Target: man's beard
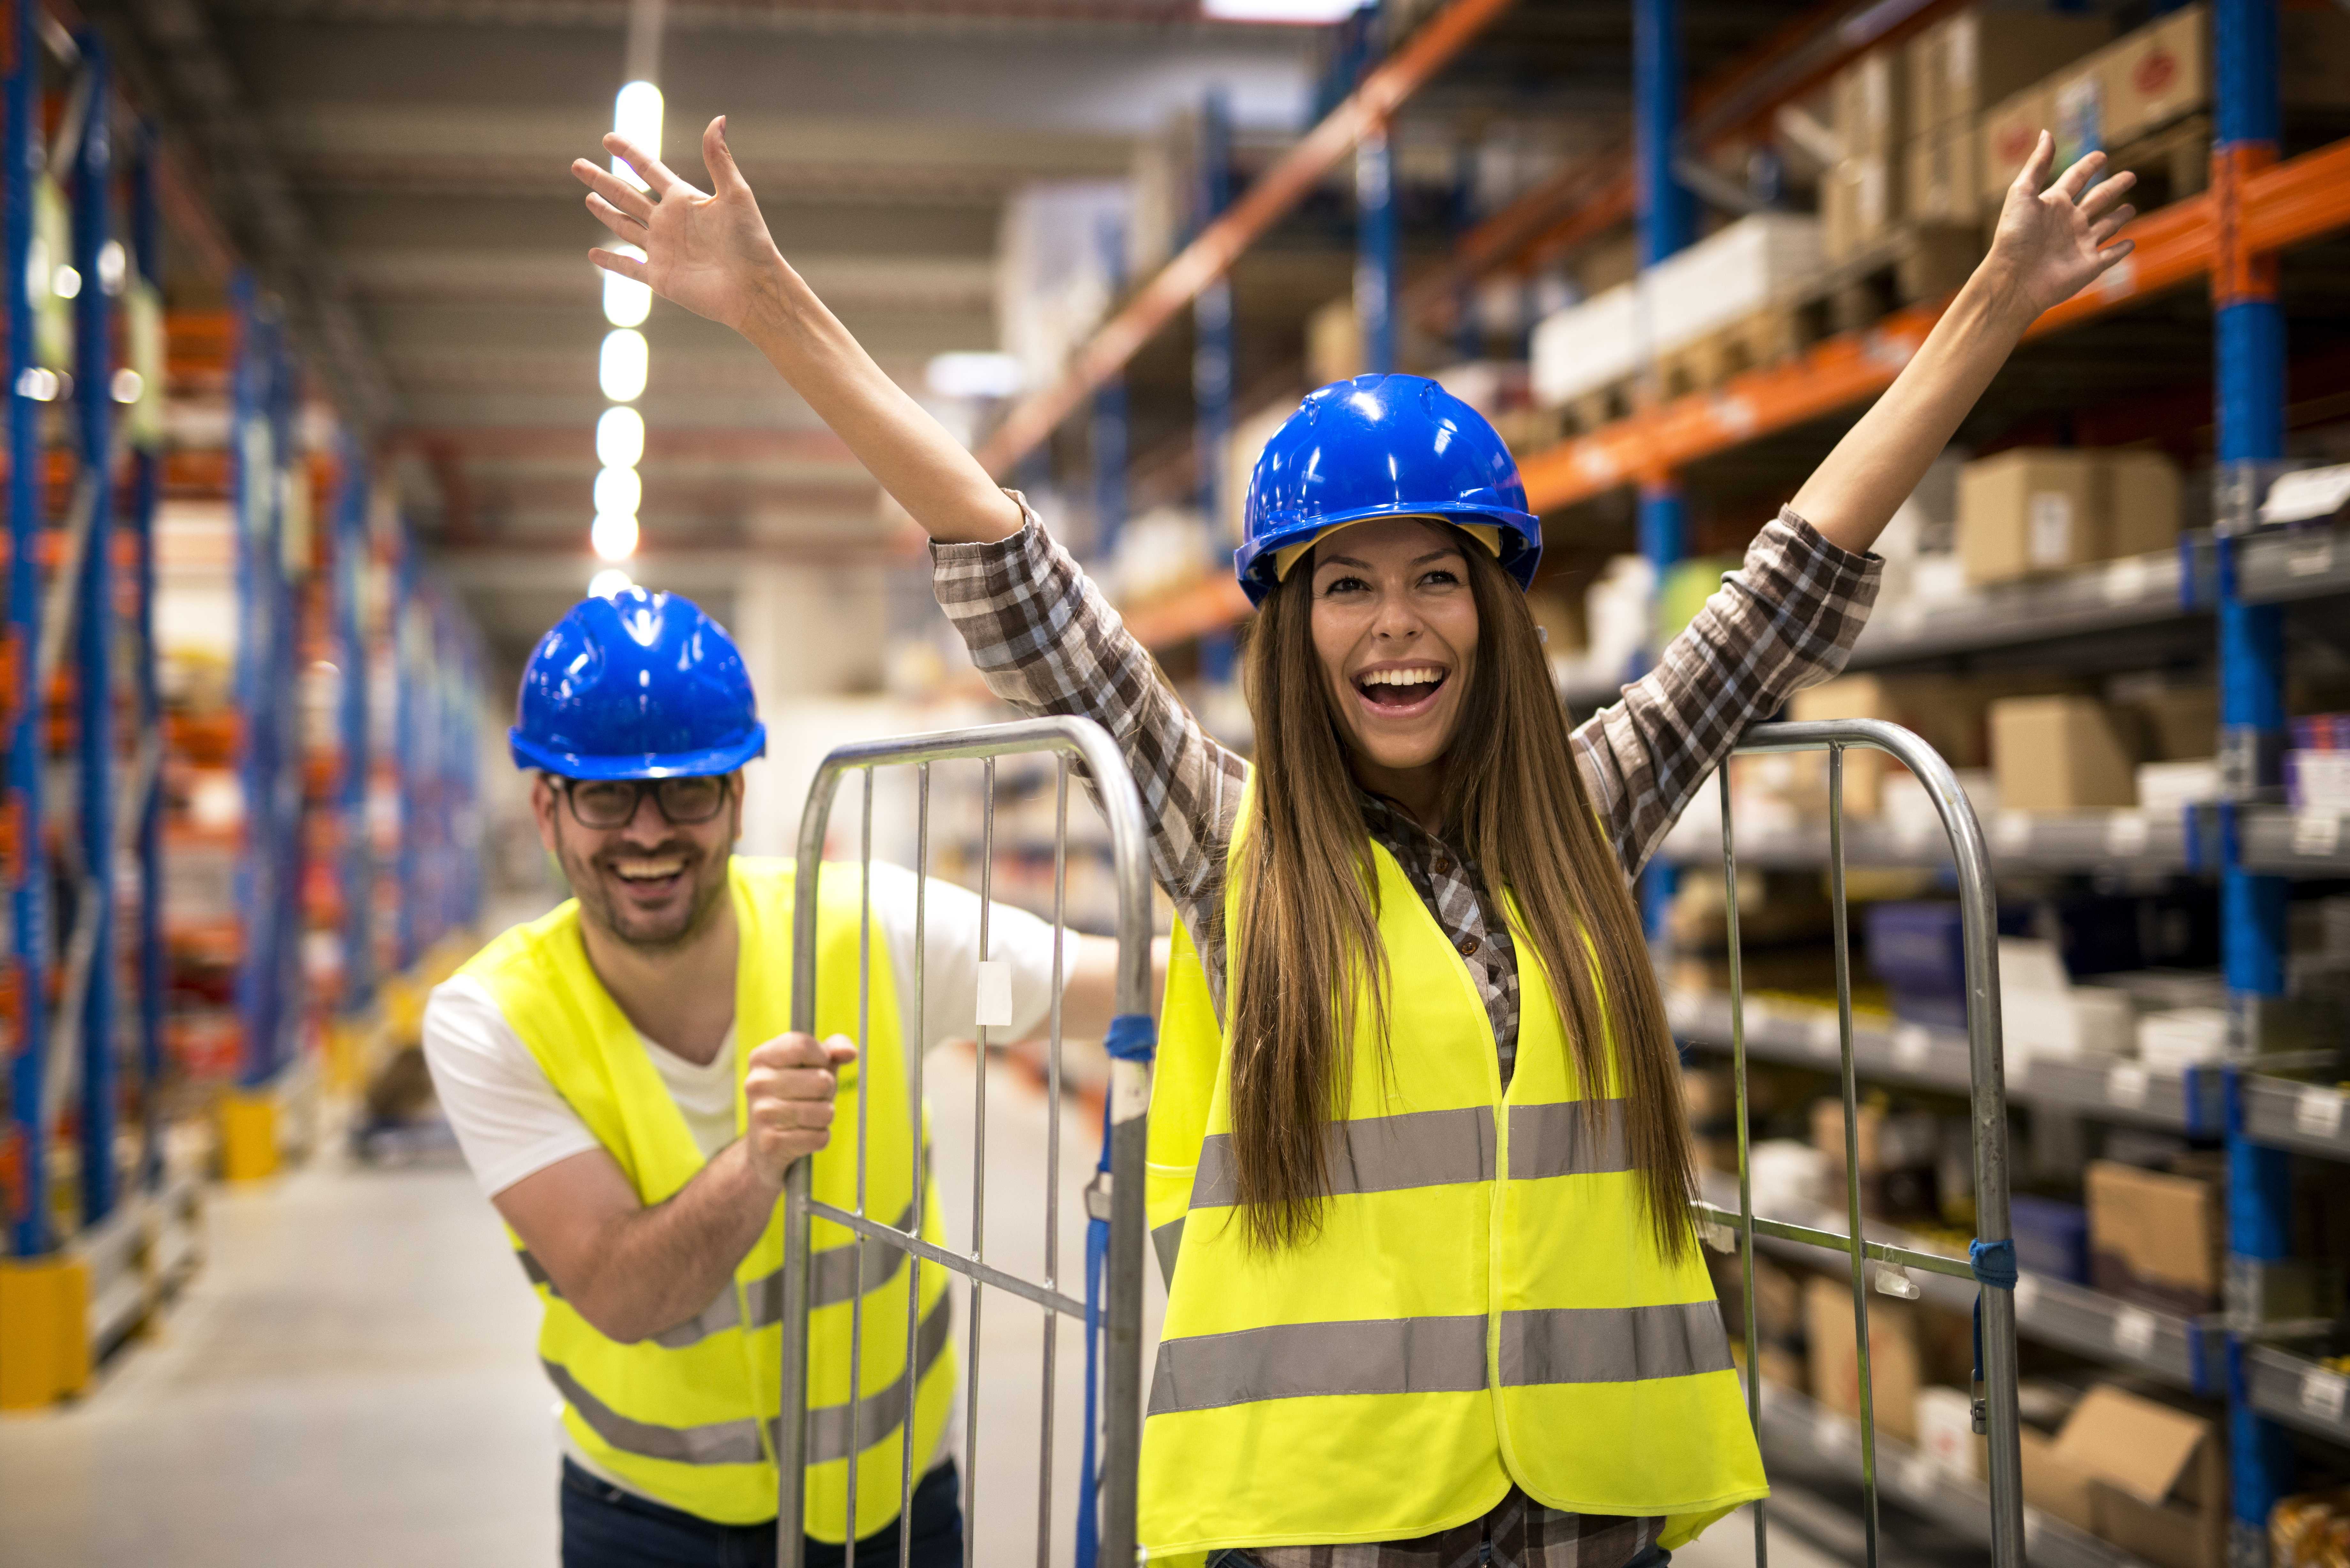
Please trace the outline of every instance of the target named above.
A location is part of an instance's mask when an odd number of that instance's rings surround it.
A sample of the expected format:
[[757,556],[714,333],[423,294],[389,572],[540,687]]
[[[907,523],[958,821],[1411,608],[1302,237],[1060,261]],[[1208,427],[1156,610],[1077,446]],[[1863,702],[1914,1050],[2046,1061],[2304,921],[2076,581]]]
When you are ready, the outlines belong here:
[[664,914],[643,918],[617,908],[607,896],[605,871],[564,841],[558,826],[559,861],[584,915],[607,935],[639,952],[656,954],[681,949],[708,929],[716,917],[721,899],[728,895],[730,852],[709,857],[690,845],[671,841],[658,847],[649,858],[672,854],[683,856],[694,882],[692,899],[681,915]]

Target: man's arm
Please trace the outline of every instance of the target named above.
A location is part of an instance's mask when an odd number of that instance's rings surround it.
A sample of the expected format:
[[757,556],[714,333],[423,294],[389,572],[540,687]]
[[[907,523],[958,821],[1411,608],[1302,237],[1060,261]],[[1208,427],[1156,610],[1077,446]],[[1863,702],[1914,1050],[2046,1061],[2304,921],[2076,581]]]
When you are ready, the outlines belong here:
[[767,1226],[791,1161],[827,1147],[838,1069],[857,1054],[844,1039],[819,1043],[806,1034],[787,1034],[754,1049],[745,1082],[750,1124],[745,1137],[724,1148],[687,1185],[663,1202],[646,1208],[609,1153],[600,1148],[572,1156],[500,1191],[493,1201],[568,1303],[599,1332],[622,1344],[645,1340],[695,1316],[717,1296]]
[[[1118,943],[1111,938],[1079,936],[1063,992],[1063,1021],[1065,1036],[1085,1039],[1103,1039],[1116,1012]],[[1144,1011],[1156,1019],[1169,959],[1170,939],[1157,936],[1151,940],[1151,982]]]

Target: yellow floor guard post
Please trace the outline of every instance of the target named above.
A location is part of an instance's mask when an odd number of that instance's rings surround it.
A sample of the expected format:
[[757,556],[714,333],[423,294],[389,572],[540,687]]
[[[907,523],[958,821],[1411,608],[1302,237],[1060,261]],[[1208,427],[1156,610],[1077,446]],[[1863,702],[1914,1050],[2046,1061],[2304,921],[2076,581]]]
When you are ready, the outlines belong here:
[[48,1258],[26,1260],[0,1260],[0,1410],[38,1407],[81,1392],[89,1379],[90,1363],[88,1314],[89,1282],[88,1264],[78,1260]]
[[258,1180],[274,1175],[278,1168],[277,1105],[272,1091],[233,1088],[224,1091],[218,1106],[221,1179],[229,1181]]

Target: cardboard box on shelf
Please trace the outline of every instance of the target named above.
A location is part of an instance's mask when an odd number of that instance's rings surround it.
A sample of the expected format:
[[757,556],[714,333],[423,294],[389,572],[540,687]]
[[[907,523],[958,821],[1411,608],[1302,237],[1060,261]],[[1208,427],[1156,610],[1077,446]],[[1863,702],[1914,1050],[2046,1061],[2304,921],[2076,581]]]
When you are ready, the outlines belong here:
[[1873,153],[1886,156],[1896,152],[1909,131],[1908,107],[1909,78],[1898,50],[1887,47],[1873,49],[1837,73],[1831,84],[1831,128],[1846,158]]
[[1914,124],[1920,130],[1962,120],[1970,121],[1993,105],[2097,48],[2112,37],[2111,25],[2105,16],[1998,10],[1974,5],[1920,32],[1908,47],[1909,100]]
[[2089,1478],[2091,1527],[2098,1535],[2158,1568],[2221,1568],[2226,1562],[2228,1504],[2226,1462],[2217,1429],[2210,1419],[2106,1385],[2093,1386],[2066,1420],[2054,1444],[2057,1458]]
[[1820,177],[1821,254],[1829,264],[1847,260],[1884,237],[1899,213],[1899,151],[1889,150],[1846,155]]
[[[1873,1296],[1867,1309],[1873,1409],[1877,1428],[1905,1443],[1915,1441],[1917,1397],[1922,1381],[1918,1317],[1914,1308],[1890,1298]],[[1804,1288],[1807,1342],[1814,1400],[1831,1410],[1857,1420],[1860,1413],[1858,1365],[1851,1285],[1848,1279],[1814,1275]]]
[[1966,464],[1960,473],[1956,545],[1970,584],[1982,586],[2076,566],[2103,557],[2104,524],[2110,492],[2095,452],[2074,449],[2018,448]]
[[2222,1216],[2219,1184],[2194,1177],[2146,1169],[2108,1160],[2090,1162],[2084,1176],[2092,1282],[2102,1290],[2185,1315],[2214,1310],[2219,1303]]
[[2335,109],[2350,108],[2350,16],[2336,9],[2283,9],[2278,16],[2281,48],[2280,94],[2286,108],[2298,109]]
[[2181,490],[2178,466],[2163,452],[2147,450],[2116,450],[2099,453],[2106,486],[2104,506],[2106,533],[2100,542],[2101,558],[2115,558],[2168,550],[2176,546],[2181,522]]
[[2064,812],[2135,805],[2134,761],[2104,705],[2091,697],[2067,696],[2008,698],[1989,705],[1991,757],[2002,811]]
[[2211,20],[2208,6],[2198,3],[2141,26],[2102,50],[2095,57],[2104,109],[2104,146],[2116,146],[2209,105],[2211,98]]
[[1310,383],[1318,387],[1361,374],[1364,367],[1363,348],[1355,302],[1350,295],[1324,304],[1308,317],[1306,331],[1306,368]]
[[2094,1530],[2091,1475],[2061,1456],[2053,1438],[2026,1425],[2018,1430],[2025,1503],[2083,1531]]
[[2054,138],[2054,167],[2058,171],[2068,168],[2080,158],[2106,145],[2106,77],[2099,61],[2093,57],[2050,78],[2050,130]]
[[2113,687],[2114,705],[2134,730],[2133,740],[2139,753],[2150,762],[2173,763],[2210,759],[2217,751],[2219,701],[2216,684],[2116,683]]
[[1961,120],[1923,131],[1910,139],[1906,156],[1904,188],[1906,215],[1916,222],[1939,223],[1971,223],[1979,209],[1981,145],[1972,120]]
[[[1989,697],[1980,686],[1956,677],[1864,675],[1845,676],[1797,692],[1790,701],[1789,716],[1794,720],[1864,719],[1885,720],[1916,731],[1956,768],[1980,767],[1983,760],[1982,723]],[[1907,772],[1882,752],[1847,750],[1844,764],[1845,810],[1853,818],[1874,818],[1881,812],[1885,779]],[[1824,754],[1813,754],[1801,760],[1824,805],[1827,766]]]

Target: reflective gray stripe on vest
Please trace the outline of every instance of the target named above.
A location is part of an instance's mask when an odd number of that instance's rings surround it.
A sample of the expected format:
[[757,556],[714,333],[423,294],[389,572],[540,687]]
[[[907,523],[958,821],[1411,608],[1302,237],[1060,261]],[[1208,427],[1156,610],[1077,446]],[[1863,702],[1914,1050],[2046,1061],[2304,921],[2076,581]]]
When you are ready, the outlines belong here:
[[1717,1303],[1707,1301],[1634,1308],[1566,1308],[1503,1313],[1499,1363],[1504,1386],[1622,1382],[1690,1376],[1726,1370],[1733,1365]]
[[[671,1349],[684,1349],[716,1333],[740,1325],[741,1314],[737,1293],[731,1282],[710,1304],[693,1317],[651,1337],[653,1343]],[[841,1303],[857,1293],[856,1247],[848,1245],[821,1251],[815,1255],[811,1285],[811,1305],[815,1308]],[[743,1288],[750,1299],[753,1330],[783,1321],[784,1272],[780,1269],[749,1282]],[[904,1265],[906,1254],[893,1246],[870,1244],[866,1269],[866,1293],[872,1293],[889,1283]],[[517,1257],[529,1281],[560,1300],[562,1293],[528,1249],[517,1249]],[[903,1231],[914,1224],[914,1208],[910,1203],[893,1226]]]
[[[1492,1180],[1496,1166],[1493,1115],[1490,1106],[1474,1106],[1336,1122],[1326,1127],[1332,1195],[1361,1194]],[[1210,1134],[1203,1141],[1191,1206],[1194,1208],[1229,1207],[1237,1200],[1237,1174],[1230,1133]]]
[[[563,1397],[597,1436],[614,1449],[637,1457],[699,1465],[769,1463],[764,1438],[774,1438],[772,1423],[764,1435],[759,1421],[751,1417],[687,1428],[669,1427],[625,1417],[591,1394],[563,1365],[541,1358],[544,1370]],[[951,1340],[951,1294],[943,1292],[919,1326],[914,1369],[858,1400],[858,1439],[868,1449],[896,1432],[909,1416],[916,1386],[936,1363]],[[809,1465],[843,1460],[849,1455],[850,1420],[847,1405],[813,1407],[809,1413]]]
[[1163,1341],[1156,1361],[1149,1415],[1206,1409],[1257,1401],[1330,1395],[1380,1395],[1476,1391],[1485,1387],[1484,1315],[1288,1324]]
[[[1156,1364],[1149,1414],[1152,1416],[1274,1399],[1333,1396],[1473,1392],[1486,1388],[1484,1315],[1294,1324],[1162,1341]],[[1515,1311],[1502,1314],[1500,1368],[1503,1386],[1647,1380],[1721,1371],[1732,1366],[1718,1307],[1708,1301],[1652,1307]]]
[[1154,1251],[1161,1270],[1163,1282],[1170,1282],[1180,1251],[1184,1224],[1183,1219],[1179,1219],[1154,1229],[1150,1233]]
[[1579,1101],[1510,1106],[1510,1179],[1523,1180],[1573,1175],[1628,1171],[1633,1168],[1627,1153],[1624,1100],[1612,1098],[1599,1102],[1598,1126],[1595,1128],[1589,1102]]

